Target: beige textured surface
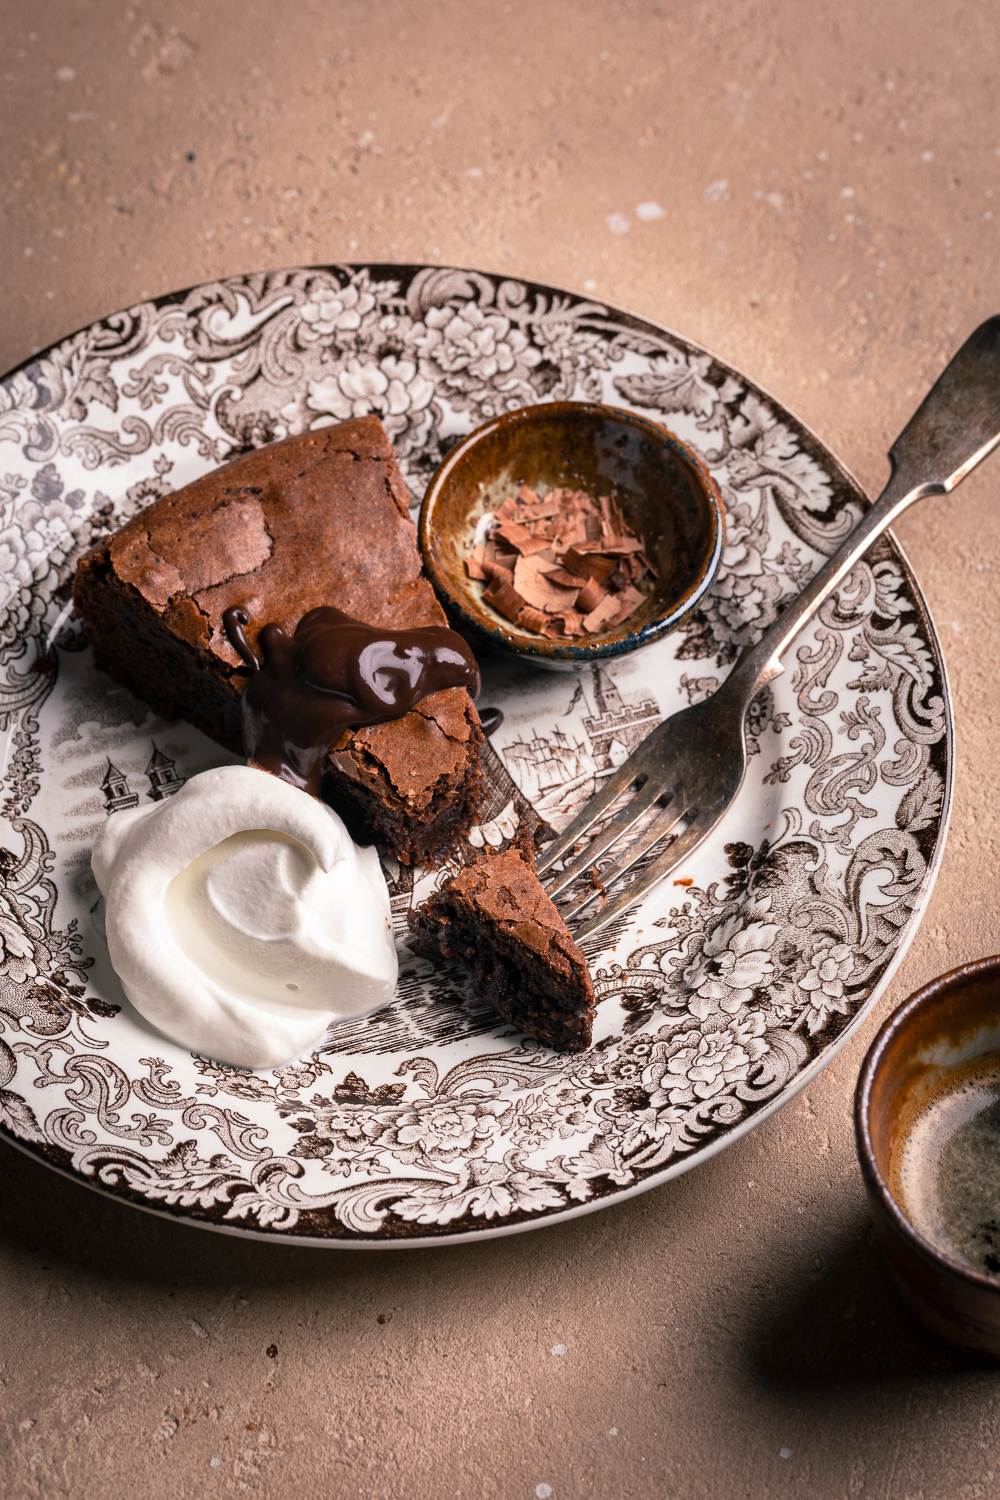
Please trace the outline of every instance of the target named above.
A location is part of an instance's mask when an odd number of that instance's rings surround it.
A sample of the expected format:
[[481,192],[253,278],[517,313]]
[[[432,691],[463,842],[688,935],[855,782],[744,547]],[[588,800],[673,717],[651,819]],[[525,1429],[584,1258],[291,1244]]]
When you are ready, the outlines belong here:
[[[0,237],[5,275],[0,368],[108,310],[167,289],[250,267],[361,257],[476,263],[591,290],[700,339],[781,395],[873,486],[883,477],[885,447],[956,341],[1000,303],[1000,34],[994,0],[734,0],[730,3],[444,0],[435,3],[6,0],[0,11],[3,130]],[[219,1496],[524,1497],[985,1497],[1000,1493],[1000,1376],[937,1349],[900,1312],[870,1241],[850,1131],[851,1090],[877,1015],[812,1089],[744,1142],[672,1186],[572,1225],[462,1250],[346,1256],[276,1250],[184,1229],[111,1205],[5,1149],[0,1154],[0,1489],[9,1497]],[[950,964],[1000,948],[997,814],[1000,462],[946,501],[929,502],[898,528],[934,609],[950,668],[958,718],[958,774],[950,845],[926,923],[879,1012]]]

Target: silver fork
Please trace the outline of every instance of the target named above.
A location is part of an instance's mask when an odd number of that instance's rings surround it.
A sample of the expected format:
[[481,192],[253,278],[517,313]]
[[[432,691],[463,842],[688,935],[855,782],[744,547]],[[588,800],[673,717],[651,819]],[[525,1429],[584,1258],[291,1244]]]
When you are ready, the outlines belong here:
[[[864,514],[851,534],[755,645],[746,650],[722,685],[710,698],[676,713],[654,729],[546,850],[538,865],[550,895],[559,896],[635,830],[617,863],[562,911],[578,937],[587,937],[613,921],[693,853],[718,824],[740,790],[747,769],[746,712],[757,693],[783,671],[780,658],[800,630],[844,580],[869,547],[915,500],[952,491],[1000,442],[1000,315],[983,322],[956,354],[893,445],[890,454],[891,476],[881,496]],[[672,833],[671,842],[637,872],[632,881],[580,925],[574,920],[601,895],[609,891]],[[581,852],[568,859],[575,846],[606,819]]]

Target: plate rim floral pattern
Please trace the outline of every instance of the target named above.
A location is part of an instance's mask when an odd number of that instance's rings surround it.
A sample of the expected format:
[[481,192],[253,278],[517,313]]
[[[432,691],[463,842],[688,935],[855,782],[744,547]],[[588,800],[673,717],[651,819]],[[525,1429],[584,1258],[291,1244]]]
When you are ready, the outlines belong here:
[[[886,550],[899,569],[906,590],[920,612],[927,646],[933,655],[942,695],[943,757],[940,805],[934,815],[935,840],[901,936],[873,986],[836,1035],[812,1058],[786,1078],[772,1096],[698,1146],[635,1180],[603,1190],[588,1199],[499,1221],[491,1216],[472,1227],[442,1228],[425,1235],[363,1232],[314,1234],[261,1221],[259,1227],[242,1220],[223,1222],[186,1211],[182,1206],[160,1207],[120,1179],[101,1180],[65,1165],[50,1144],[22,1138],[0,1117],[0,1138],[76,1182],[160,1217],[265,1241],[328,1248],[417,1248],[460,1243],[540,1228],[604,1208],[661,1184],[711,1157],[773,1115],[819,1074],[884,994],[915,936],[933,891],[945,849],[954,783],[954,730],[950,686],[939,636],[914,573],[898,540],[890,532]],[[656,321],[549,283],[515,282],[499,274],[466,268],[385,262],[358,262],[290,268],[233,276],[169,292],[140,305],[155,310],[181,304],[198,293],[222,285],[234,286],[295,274],[320,276],[370,272],[377,276],[399,276],[402,285],[420,274],[478,278],[497,287],[516,285],[574,304],[600,308],[609,319],[617,318],[692,355],[702,356],[768,405],[774,415],[821,455],[824,466],[863,504],[868,496],[847,467],[812,431],[757,382],[746,377],[693,340]],[[26,358],[0,378],[0,391],[20,375],[74,340],[133,311],[127,308],[94,321]]]

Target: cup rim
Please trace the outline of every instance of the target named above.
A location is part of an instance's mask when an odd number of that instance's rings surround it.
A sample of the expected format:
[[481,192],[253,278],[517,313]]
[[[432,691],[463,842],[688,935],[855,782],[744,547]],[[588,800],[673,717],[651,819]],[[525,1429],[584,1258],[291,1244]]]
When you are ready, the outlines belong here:
[[952,987],[970,977],[991,973],[1000,978],[1000,953],[956,966],[930,981],[915,992],[885,1020],[871,1043],[863,1062],[854,1097],[854,1119],[857,1153],[867,1186],[877,1197],[895,1230],[922,1260],[938,1270],[943,1270],[978,1291],[1000,1298],[1000,1277],[981,1272],[941,1250],[915,1227],[896,1199],[878,1165],[871,1137],[870,1114],[872,1088],[890,1042],[903,1030],[916,1012],[938,1000]]
[[[526,658],[584,664],[592,660],[625,654],[662,638],[696,607],[714,582],[720,568],[725,540],[725,510],[720,491],[702,455],[664,424],[624,406],[588,400],[561,400],[532,403],[502,412],[477,426],[456,443],[437,466],[423,494],[418,517],[418,539],[425,569],[438,595],[463,623],[498,647]],[[693,583],[658,615],[637,629],[629,630],[627,622],[610,633],[583,640],[563,641],[534,637],[512,625],[506,628],[472,612],[466,601],[474,598],[470,593],[453,588],[434,555],[430,540],[434,507],[451,472],[474,446],[500,427],[518,425],[552,413],[572,417],[612,417],[647,433],[668,449],[691,471],[705,500],[711,532],[704,560]]]

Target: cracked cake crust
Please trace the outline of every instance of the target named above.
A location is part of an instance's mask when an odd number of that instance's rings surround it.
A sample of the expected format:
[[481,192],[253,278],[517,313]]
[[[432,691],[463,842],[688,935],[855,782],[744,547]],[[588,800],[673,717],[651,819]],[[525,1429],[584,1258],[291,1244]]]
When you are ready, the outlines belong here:
[[[77,567],[73,602],[89,634],[97,664],[167,717],[183,717],[236,753],[242,750],[239,701],[248,673],[223,631],[223,611],[239,605],[248,613],[247,639],[253,648],[265,623],[278,623],[290,633],[309,609],[330,604],[369,624],[403,629],[447,623],[422,566],[406,487],[379,419],[365,416],[258,449],[160,499],[90,551]],[[350,732],[330,748],[322,794],[344,814],[355,835],[385,842],[403,862],[436,861],[470,824],[482,793],[481,730],[473,701],[462,687],[433,694],[400,719]]]

